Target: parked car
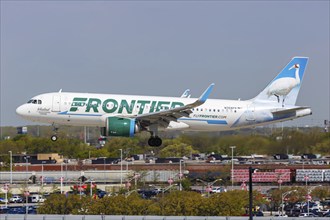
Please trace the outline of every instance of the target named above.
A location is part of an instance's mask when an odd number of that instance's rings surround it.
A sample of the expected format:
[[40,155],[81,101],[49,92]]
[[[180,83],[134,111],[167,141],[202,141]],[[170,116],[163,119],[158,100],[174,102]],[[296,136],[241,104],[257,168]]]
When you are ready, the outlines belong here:
[[5,199],[0,197],[0,203],[8,203],[8,199]]
[[298,216],[301,217],[319,217],[315,215],[316,214],[310,213],[302,213]]
[[257,212],[253,212],[253,215],[258,217],[258,216],[262,217],[260,216],[264,216],[263,212],[259,211],[255,211]]
[[24,201],[23,197],[22,197],[19,195],[13,195],[9,200],[10,203],[22,203]]
[[226,192],[226,189],[223,187],[213,187],[211,192],[213,193],[217,193]]
[[100,189],[97,189],[97,193],[96,191],[98,197],[101,198],[103,198],[106,194],[107,196],[107,192]]
[[24,207],[12,207],[8,210],[7,214],[25,214],[26,212],[26,208]]
[[37,203],[46,201],[45,200],[45,199],[42,195],[36,194],[31,195],[29,197],[29,201],[30,199],[32,203]]
[[288,215],[284,214],[275,214],[274,217],[288,217]]

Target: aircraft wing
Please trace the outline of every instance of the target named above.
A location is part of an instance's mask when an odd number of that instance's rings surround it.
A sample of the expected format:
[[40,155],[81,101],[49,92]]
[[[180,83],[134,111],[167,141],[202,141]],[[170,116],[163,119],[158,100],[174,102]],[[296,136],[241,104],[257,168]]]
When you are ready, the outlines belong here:
[[164,110],[156,112],[149,113],[138,115],[135,118],[144,126],[148,126],[152,124],[158,124],[164,127],[167,127],[170,122],[173,121],[177,121],[178,118],[184,117],[188,117],[192,113],[191,109],[199,106],[205,103],[205,102],[208,98],[214,86],[213,82],[196,101],[187,105],[171,109]]

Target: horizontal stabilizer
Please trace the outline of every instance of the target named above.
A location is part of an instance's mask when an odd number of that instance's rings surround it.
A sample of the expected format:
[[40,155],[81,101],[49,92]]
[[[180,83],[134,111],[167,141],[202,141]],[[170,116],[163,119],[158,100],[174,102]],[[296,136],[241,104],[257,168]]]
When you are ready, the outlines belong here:
[[277,109],[273,111],[272,110],[272,114],[277,115],[289,114],[293,113],[297,113],[297,111],[306,110],[311,110],[310,107],[295,107],[297,108],[282,109],[284,108]]

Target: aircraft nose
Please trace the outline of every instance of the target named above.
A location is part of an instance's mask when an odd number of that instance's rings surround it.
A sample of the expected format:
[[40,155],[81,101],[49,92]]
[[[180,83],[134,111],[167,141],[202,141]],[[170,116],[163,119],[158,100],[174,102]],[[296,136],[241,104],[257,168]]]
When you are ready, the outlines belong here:
[[19,106],[16,110],[16,114],[21,115],[19,116],[24,116],[25,114],[25,109],[24,105]]

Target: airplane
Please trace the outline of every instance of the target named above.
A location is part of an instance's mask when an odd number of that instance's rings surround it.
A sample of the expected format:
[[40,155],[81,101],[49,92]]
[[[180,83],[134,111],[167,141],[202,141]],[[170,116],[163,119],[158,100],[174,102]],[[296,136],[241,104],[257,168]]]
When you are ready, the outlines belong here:
[[56,133],[58,125],[87,126],[93,126],[100,127],[101,135],[107,137],[119,136],[126,137],[133,137],[136,133],[144,131],[150,132],[149,145],[157,147],[162,144],[162,140],[158,135],[159,130],[211,131],[223,131],[260,126],[294,119],[312,114],[311,108],[306,106],[295,106],[296,101],[308,60],[308,57],[293,57],[280,73],[255,97],[249,100],[232,100],[208,99],[215,83],[210,84],[208,88],[197,98],[190,98],[190,90],[180,97],[172,97],[102,94],[84,93],[58,92],[41,94],[34,97],[16,109],[16,113],[26,119],[37,122],[49,123],[53,125],[55,133],[51,138],[54,142],[58,139]]

